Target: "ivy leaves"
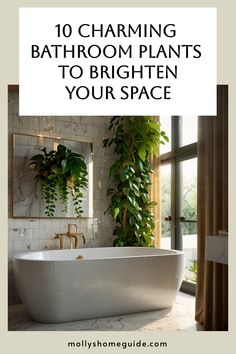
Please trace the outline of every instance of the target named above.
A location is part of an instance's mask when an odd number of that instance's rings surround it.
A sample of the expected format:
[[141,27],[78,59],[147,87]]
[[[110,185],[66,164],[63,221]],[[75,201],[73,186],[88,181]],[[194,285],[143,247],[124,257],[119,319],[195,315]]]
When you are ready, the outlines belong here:
[[112,133],[112,137],[103,140],[103,144],[105,148],[113,147],[116,155],[117,159],[110,168],[110,176],[114,183],[114,188],[108,190],[106,195],[111,197],[111,202],[106,212],[110,213],[113,217],[116,223],[116,227],[113,233],[115,237],[114,246],[153,246],[155,222],[155,218],[150,209],[157,204],[150,200],[150,192],[151,182],[150,175],[153,171],[148,160],[151,154],[157,155],[159,144],[167,142],[168,138],[160,128],[160,124],[150,117],[144,116],[138,117],[113,117],[110,122],[109,129]]
[[65,212],[67,212],[68,198],[69,194],[71,194],[75,209],[76,214],[79,218],[83,212],[81,205],[82,201],[83,193],[80,189],[86,189],[88,184],[87,174],[87,167],[82,156],[68,149],[64,146],[59,144],[56,151],[52,150],[48,152],[46,148],[41,149],[42,154],[38,154],[32,157],[30,165],[33,165],[34,169],[37,173],[35,179],[40,184],[42,196],[45,202],[45,214],[50,217],[54,216],[57,200],[61,199]]

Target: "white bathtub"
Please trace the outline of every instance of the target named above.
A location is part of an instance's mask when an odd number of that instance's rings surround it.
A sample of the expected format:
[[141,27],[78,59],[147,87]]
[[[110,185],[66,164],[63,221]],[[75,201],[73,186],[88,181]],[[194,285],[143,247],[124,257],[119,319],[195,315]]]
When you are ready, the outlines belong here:
[[[173,303],[181,284],[183,272],[183,252],[179,251],[134,247],[116,248],[88,248],[68,250],[57,250],[33,252],[25,252],[14,256],[14,272],[17,288],[21,299],[31,317],[37,321],[51,323],[80,320],[154,310],[170,307]],[[80,254],[84,259],[75,260]]]

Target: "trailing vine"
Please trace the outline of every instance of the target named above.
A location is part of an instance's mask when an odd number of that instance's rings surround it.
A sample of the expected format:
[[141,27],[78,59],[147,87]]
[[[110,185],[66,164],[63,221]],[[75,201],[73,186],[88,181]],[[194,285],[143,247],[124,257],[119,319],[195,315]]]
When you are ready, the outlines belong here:
[[68,200],[69,194],[71,194],[76,214],[79,218],[82,215],[83,211],[81,206],[83,194],[82,190],[86,190],[88,183],[87,174],[87,167],[82,156],[68,149],[64,146],[59,144],[56,151],[54,150],[47,152],[46,148],[41,149],[42,154],[38,154],[32,157],[30,164],[36,172],[36,176],[35,177],[37,182],[40,186],[42,198],[45,200],[45,215],[51,217],[55,216],[54,215],[57,200],[60,199],[64,209],[65,214],[68,209]]
[[159,144],[164,144],[168,139],[164,131],[161,131],[160,124],[151,117],[145,116],[131,116],[129,117],[114,117],[110,120],[109,129],[112,133],[111,138],[104,139],[103,144],[104,147],[114,147],[114,152],[117,156],[117,159],[110,168],[110,175],[114,184],[114,188],[109,188],[106,195],[111,197],[111,202],[106,212],[110,213],[116,222],[116,226],[113,235],[116,237],[113,243],[114,246],[145,246],[149,247],[153,246],[154,237],[155,219],[154,215],[150,209],[156,205],[156,202],[150,200],[150,191],[151,183],[150,174],[154,172],[148,158],[153,154],[157,155]]

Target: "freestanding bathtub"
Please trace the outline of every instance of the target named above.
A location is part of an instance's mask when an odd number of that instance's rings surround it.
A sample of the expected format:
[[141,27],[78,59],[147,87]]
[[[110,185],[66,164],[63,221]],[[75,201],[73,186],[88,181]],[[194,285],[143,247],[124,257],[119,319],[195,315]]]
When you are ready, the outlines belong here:
[[37,321],[51,323],[71,321],[95,318],[161,309],[172,306],[181,284],[183,272],[183,252],[179,251],[137,247],[88,248],[67,250],[56,250],[20,253],[14,256],[14,274],[19,295],[24,305],[32,318]]

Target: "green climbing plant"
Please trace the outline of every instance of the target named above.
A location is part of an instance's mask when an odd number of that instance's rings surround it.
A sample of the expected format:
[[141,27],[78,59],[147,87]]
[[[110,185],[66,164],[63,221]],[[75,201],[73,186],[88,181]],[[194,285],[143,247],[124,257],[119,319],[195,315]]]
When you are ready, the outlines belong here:
[[159,144],[164,144],[168,139],[164,131],[161,131],[160,125],[154,118],[147,116],[133,116],[125,117],[114,117],[110,120],[109,129],[112,137],[104,139],[103,144],[104,148],[114,148],[114,152],[117,158],[110,168],[110,176],[114,184],[114,188],[109,188],[106,195],[111,197],[111,202],[106,212],[112,215],[116,224],[113,234],[115,238],[113,246],[145,246],[149,247],[153,246],[155,222],[155,218],[150,209],[156,205],[156,202],[150,200],[150,194],[151,180],[150,175],[154,172],[149,161],[151,154],[157,155]]
[[35,178],[37,182],[40,186],[42,198],[45,200],[45,215],[51,217],[55,216],[54,215],[57,200],[60,199],[62,203],[65,212],[67,212],[68,206],[68,196],[71,194],[76,214],[79,218],[82,215],[83,211],[81,206],[83,194],[83,190],[87,188],[88,183],[87,174],[87,167],[83,157],[81,155],[71,151],[64,146],[59,144],[56,151],[52,150],[48,152],[46,148],[41,149],[42,153],[36,155],[31,158],[31,165],[36,173]]

